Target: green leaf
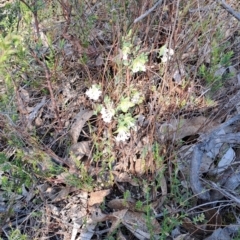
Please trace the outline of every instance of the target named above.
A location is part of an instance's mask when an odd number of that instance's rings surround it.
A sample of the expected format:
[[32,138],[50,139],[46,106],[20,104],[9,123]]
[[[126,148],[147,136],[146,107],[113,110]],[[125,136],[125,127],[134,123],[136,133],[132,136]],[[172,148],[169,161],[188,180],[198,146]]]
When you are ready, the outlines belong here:
[[7,158],[5,154],[4,153],[0,153],[0,164],[2,164],[7,161]]
[[160,57],[164,55],[167,49],[166,45],[164,45],[160,48],[159,53],[159,55]]
[[134,106],[134,103],[131,102],[129,97],[125,98],[122,98],[120,103],[118,107],[118,109],[119,109],[125,113],[126,113],[129,109],[130,108]]
[[133,73],[139,72],[142,71],[146,71],[146,67],[145,65],[147,61],[147,55],[146,53],[142,53],[133,60],[131,70],[132,68]]

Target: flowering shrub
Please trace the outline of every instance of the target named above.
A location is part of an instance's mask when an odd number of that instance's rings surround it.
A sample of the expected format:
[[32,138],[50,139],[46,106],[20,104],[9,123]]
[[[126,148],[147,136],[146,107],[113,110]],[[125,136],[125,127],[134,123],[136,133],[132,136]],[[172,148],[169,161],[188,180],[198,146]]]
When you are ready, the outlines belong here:
[[[122,38],[123,44],[123,46],[121,52],[122,52],[122,56],[123,64],[128,67],[132,70],[132,73],[136,73],[142,71],[146,71],[146,65],[145,65],[148,59],[147,57],[147,53],[143,53],[139,54],[139,46],[134,47],[131,41],[133,37],[132,36],[132,31],[130,30],[127,36]],[[130,56],[131,53],[131,58]]]
[[[130,129],[136,130],[136,120],[129,111],[132,108],[138,104],[142,103],[143,97],[138,90],[130,87],[128,96],[124,95],[121,97],[120,101],[117,105],[113,102],[109,96],[105,96],[102,104],[95,104],[94,109],[96,114],[100,113],[102,118],[104,122],[108,124],[117,119],[118,124],[115,133],[116,134],[115,139],[117,142],[122,141],[127,141],[130,137]],[[121,60],[125,68],[121,69],[122,73],[126,73],[130,68],[132,74],[142,71],[146,71],[146,63],[148,59],[147,53],[139,53],[140,46],[135,46],[131,43],[133,42],[132,31],[130,30],[126,37],[122,38]],[[97,101],[102,93],[99,85],[94,85],[86,91],[86,95],[92,100]],[[165,51],[163,55],[165,56],[168,51]],[[170,54],[172,53],[170,50]]]
[[117,132],[118,134],[116,138],[115,138],[117,142],[120,141],[125,141],[129,139],[130,135],[130,128],[134,128],[135,126],[135,122],[136,122],[134,118],[132,117],[130,113],[126,113],[128,114],[120,114],[118,122],[118,127]]
[[[113,101],[107,96],[105,96],[103,103],[104,104],[97,104],[94,106],[96,114],[101,113],[103,121],[106,123],[111,123],[113,119],[113,118],[116,114],[118,121],[117,129],[115,133],[118,135],[114,138],[117,142],[121,141],[125,141],[129,139],[130,137],[130,129],[136,130],[136,121],[134,117],[132,117],[131,113],[128,113],[129,109],[142,102],[143,98],[139,92],[135,89],[134,88],[131,92],[130,97],[122,97],[116,109],[117,112],[115,112],[114,105]],[[91,99],[95,101],[97,101],[102,92],[99,88],[101,87],[94,85],[90,88],[90,89],[86,91],[86,95]]]
[[114,115],[114,111],[111,111],[111,110],[104,107],[103,107],[101,111],[102,117],[104,122],[107,123],[111,123],[112,119],[112,118]]

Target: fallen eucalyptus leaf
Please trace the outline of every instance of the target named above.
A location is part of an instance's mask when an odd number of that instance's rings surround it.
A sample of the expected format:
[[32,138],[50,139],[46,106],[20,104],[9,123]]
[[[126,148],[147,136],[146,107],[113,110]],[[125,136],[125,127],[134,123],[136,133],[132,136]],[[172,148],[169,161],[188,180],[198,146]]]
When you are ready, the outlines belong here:
[[90,141],[81,141],[83,142],[79,142],[74,144],[70,147],[70,155],[72,155],[78,159],[79,160],[81,160],[82,157],[87,156],[89,157],[91,152],[90,147]]
[[136,202],[134,199],[130,198],[129,199],[125,200],[127,199],[114,199],[108,202],[107,206],[112,209],[117,210],[129,209],[133,210],[135,208]]
[[231,148],[228,149],[228,150],[223,156],[219,162],[217,168],[217,172],[218,174],[223,172],[224,170],[228,168],[231,163],[232,163],[235,158],[235,151]]
[[80,111],[75,118],[75,121],[72,126],[69,132],[73,140],[73,143],[77,143],[78,138],[83,127],[86,122],[92,117],[93,113],[93,111],[88,109],[85,109],[83,106],[82,108],[81,106]]
[[239,172],[234,174],[228,178],[224,185],[224,188],[230,190],[234,191],[240,184],[240,174]]
[[155,235],[159,234],[161,232],[161,228],[158,222],[155,218],[151,219],[151,229],[149,229],[149,227],[146,219],[147,219],[144,213],[134,212],[129,211],[127,212],[126,212],[122,220],[122,222],[125,226],[127,228],[133,233],[135,237],[136,237],[140,240],[150,239],[150,238],[154,236],[151,236],[150,231]]
[[106,190],[104,190],[93,192],[90,193],[90,198],[88,202],[88,205],[91,206],[95,205],[96,204],[101,204],[104,200],[105,197],[110,194],[110,190],[108,189]]
[[203,240],[230,240],[232,239],[226,230],[221,228],[216,229],[209,237],[208,237]]
[[215,126],[215,122],[210,122],[209,124],[205,124],[208,122],[208,119],[202,116],[198,116],[200,117],[196,117],[189,119],[172,119],[162,124],[158,130],[158,135],[161,140],[170,140],[174,139],[175,140],[179,140],[187,136],[208,132]]

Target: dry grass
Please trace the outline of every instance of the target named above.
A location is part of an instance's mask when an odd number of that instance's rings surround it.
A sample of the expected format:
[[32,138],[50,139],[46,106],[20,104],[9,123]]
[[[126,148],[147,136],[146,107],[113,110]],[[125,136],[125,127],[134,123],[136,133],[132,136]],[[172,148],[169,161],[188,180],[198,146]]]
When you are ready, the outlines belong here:
[[[187,234],[203,239],[205,235],[212,233],[211,224],[216,228],[233,223],[236,218],[225,219],[223,224],[216,218],[214,223],[207,217],[208,211],[206,215],[208,229],[198,231],[190,218],[198,216],[195,209],[200,203],[192,193],[188,174],[179,170],[179,148],[198,141],[198,136],[220,123],[236,111],[235,106],[236,100],[229,101],[240,87],[235,77],[240,68],[239,22],[218,5],[215,1],[163,1],[146,17],[134,24],[134,20],[153,6],[155,1],[64,1],[59,1],[41,1],[44,7],[40,6],[37,12],[31,12],[23,1],[11,7],[21,12],[23,17],[19,18],[17,35],[22,37],[21,43],[24,47],[23,53],[18,46],[14,54],[0,51],[1,57],[5,54],[8,58],[4,61],[0,60],[1,81],[3,85],[0,90],[3,94],[0,98],[0,150],[5,153],[1,156],[2,167],[9,165],[3,172],[5,187],[2,180],[1,190],[10,198],[11,194],[17,192],[24,200],[14,197],[0,201],[12,203],[4,211],[1,225],[2,239],[10,239],[10,230],[18,229],[30,239],[70,239],[77,219],[76,212],[88,216],[95,211],[79,196],[83,193],[111,189],[107,199],[101,206],[103,214],[112,214],[112,210],[107,203],[116,198],[125,199],[124,208],[134,209],[139,204],[144,206],[147,220],[140,223],[147,226],[152,239],[156,232],[163,240],[175,228],[183,225]],[[122,112],[117,110],[122,98],[130,97],[133,89],[143,97],[143,101],[126,111],[137,121],[137,131],[132,131],[128,142],[116,142],[116,137]],[[112,233],[115,239],[123,233],[129,239],[135,239],[137,234],[132,234],[126,220],[122,219],[123,225],[115,234],[108,224],[113,221],[113,215],[101,218],[102,226],[97,225],[93,239],[106,238],[106,232]],[[131,52],[128,57],[133,59],[143,53],[147,53],[146,71],[133,73],[130,65],[126,66],[122,58],[123,45],[127,42],[132,44]],[[105,123],[99,111],[94,115],[88,111],[96,110],[103,104],[105,95],[113,102],[116,114],[111,123]],[[95,83],[101,87],[102,95],[97,103],[91,100],[84,94]],[[165,64],[158,53],[163,45],[174,50],[174,54]],[[154,214],[161,227],[161,234],[149,227],[148,222]],[[234,77],[228,74],[229,66],[235,69]],[[221,75],[216,71],[223,67],[228,70]],[[76,142],[71,132],[79,132]],[[136,210],[132,214],[141,218],[141,214]],[[78,205],[80,201],[83,207],[74,208],[68,207]],[[223,203],[219,209],[228,209]],[[28,18],[33,19],[33,25],[29,24]],[[200,70],[203,65],[207,66],[200,74]],[[205,212],[200,205],[197,211]],[[84,108],[84,114],[80,114],[80,108]],[[134,221],[134,217],[129,215],[130,221]],[[130,29],[133,33],[127,39]],[[237,1],[232,1],[237,9]],[[10,152],[10,147],[14,147],[14,152]],[[215,205],[209,203],[209,209]],[[123,195],[130,191],[130,196]],[[82,233],[79,227],[78,234]]]

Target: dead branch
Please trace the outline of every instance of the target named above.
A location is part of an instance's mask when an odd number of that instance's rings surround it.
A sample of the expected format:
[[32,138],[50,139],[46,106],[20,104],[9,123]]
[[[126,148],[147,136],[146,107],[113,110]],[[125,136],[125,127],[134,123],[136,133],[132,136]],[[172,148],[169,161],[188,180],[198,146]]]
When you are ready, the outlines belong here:
[[47,86],[50,93],[50,96],[53,108],[55,112],[58,122],[60,130],[63,129],[63,125],[61,120],[60,117],[57,105],[55,99],[53,91],[53,89],[51,81],[51,74],[49,69],[46,63],[45,62],[40,60],[34,51],[30,48],[31,53],[32,55],[35,59],[43,68],[45,73],[45,77],[47,82]]
[[33,15],[35,28],[36,30],[37,38],[40,39],[40,31],[38,17],[38,11],[36,5],[37,2],[35,0],[33,3],[33,7],[32,7],[24,0],[20,0],[23,4],[27,6],[32,13]]
[[233,16],[239,21],[240,21],[240,13],[236,11],[235,11],[223,0],[218,0],[219,4],[228,12]]
[[239,196],[235,196],[229,192],[227,190],[220,187],[215,183],[211,181],[204,181],[208,184],[214,189],[221,193],[224,196],[230,199],[236,203],[236,204],[240,205],[240,200]]
[[136,23],[140,21],[151,13],[158,5],[162,4],[162,0],[158,0],[160,1],[156,2],[154,6],[148,10],[143,14],[134,20],[134,23]]

